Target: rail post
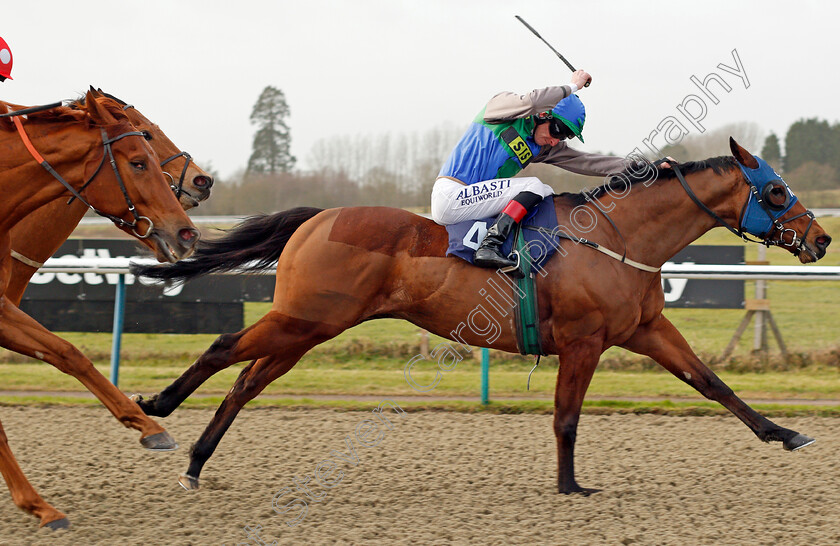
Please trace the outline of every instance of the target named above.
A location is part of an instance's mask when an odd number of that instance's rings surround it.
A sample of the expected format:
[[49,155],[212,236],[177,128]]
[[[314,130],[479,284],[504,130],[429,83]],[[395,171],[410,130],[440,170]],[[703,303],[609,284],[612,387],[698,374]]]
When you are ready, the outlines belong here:
[[116,387],[118,384],[121,344],[121,338],[124,324],[125,296],[126,290],[125,275],[119,273],[115,291],[115,299],[112,338],[111,363],[110,380]]
[[489,402],[489,350],[486,348],[481,348],[481,404],[486,406]]

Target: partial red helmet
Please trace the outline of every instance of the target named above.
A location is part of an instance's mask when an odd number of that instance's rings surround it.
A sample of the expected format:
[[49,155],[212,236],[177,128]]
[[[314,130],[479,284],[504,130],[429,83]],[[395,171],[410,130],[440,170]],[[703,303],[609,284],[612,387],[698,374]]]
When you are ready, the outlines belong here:
[[4,39],[0,36],[0,74],[3,78],[12,79],[11,74],[13,59],[11,51],[8,45]]

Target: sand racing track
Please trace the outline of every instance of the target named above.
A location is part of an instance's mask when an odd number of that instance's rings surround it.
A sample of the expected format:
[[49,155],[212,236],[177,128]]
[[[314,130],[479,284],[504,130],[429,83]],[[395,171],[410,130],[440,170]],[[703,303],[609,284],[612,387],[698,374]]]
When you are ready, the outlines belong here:
[[[817,443],[797,453],[785,453],[779,444],[764,445],[733,417],[673,417],[650,415],[583,415],[578,435],[577,468],[580,484],[604,490],[588,498],[555,494],[555,451],[550,415],[499,415],[422,412],[390,417],[394,430],[372,429],[370,413],[321,410],[256,409],[243,411],[203,471],[201,491],[187,493],[175,480],[186,467],[188,449],[214,413],[208,410],[182,410],[162,421],[182,444],[177,452],[152,454],[140,448],[135,433],[118,425],[103,408],[1,407],[0,412],[14,452],[36,488],[72,520],[70,531],[38,530],[37,521],[16,508],[4,488],[0,503],[0,544],[244,544],[359,543],[604,544],[840,544],[840,420],[814,417],[778,418],[776,422],[816,437]],[[331,488],[313,487],[305,515],[291,492],[295,482],[313,484],[317,465],[326,459],[332,459]],[[271,500],[286,488],[279,505],[293,504],[286,513],[277,514]],[[383,434],[376,446],[360,445],[356,430],[370,443]],[[245,525],[260,535],[247,538]],[[286,524],[299,516],[295,527]]]

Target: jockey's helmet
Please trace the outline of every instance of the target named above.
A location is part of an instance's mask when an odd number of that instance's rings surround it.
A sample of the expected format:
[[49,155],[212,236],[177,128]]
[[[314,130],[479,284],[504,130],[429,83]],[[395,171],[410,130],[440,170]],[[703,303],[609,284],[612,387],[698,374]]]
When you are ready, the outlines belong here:
[[13,61],[12,53],[8,45],[4,39],[0,36],[0,75],[1,81],[7,79],[13,79],[11,76],[11,72]]
[[569,130],[573,134],[568,136],[575,136],[583,143],[582,132],[586,115],[585,108],[581,100],[576,94],[572,94],[559,102],[550,112],[552,134],[557,135],[568,134]]

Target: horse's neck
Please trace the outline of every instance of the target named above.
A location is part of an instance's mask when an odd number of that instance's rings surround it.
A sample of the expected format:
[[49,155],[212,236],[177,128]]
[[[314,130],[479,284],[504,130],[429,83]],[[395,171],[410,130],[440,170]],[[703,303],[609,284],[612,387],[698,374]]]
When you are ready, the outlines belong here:
[[[56,200],[69,197],[69,193],[63,185],[40,165],[25,147],[18,132],[4,132],[0,133],[0,145],[5,151],[0,161],[0,195],[3,195],[0,218],[0,232],[6,232],[36,210]],[[85,166],[98,159],[97,154],[103,153],[93,138],[81,138],[77,131],[71,135],[72,127],[52,127],[46,124],[24,124],[27,134],[35,150],[72,186],[78,189],[85,180]],[[76,214],[68,212],[70,218]]]
[[11,232],[11,249],[36,262],[43,262],[54,254],[75,229],[88,209],[77,199],[68,205],[66,196],[63,196],[33,211],[12,227]]
[[[676,178],[656,181],[650,188],[636,188],[623,199],[614,199],[615,211],[610,213],[626,242],[627,257],[653,266],[660,266],[702,235],[719,224],[693,201]],[[699,200],[731,225],[736,226],[739,210],[736,202],[741,203],[742,199],[736,195],[736,171],[730,171],[718,176],[711,168],[685,176],[686,180]],[[614,231],[611,226],[604,226],[606,232]]]

